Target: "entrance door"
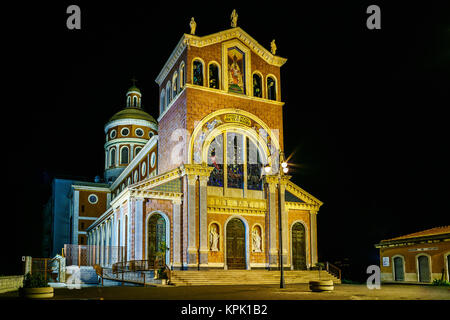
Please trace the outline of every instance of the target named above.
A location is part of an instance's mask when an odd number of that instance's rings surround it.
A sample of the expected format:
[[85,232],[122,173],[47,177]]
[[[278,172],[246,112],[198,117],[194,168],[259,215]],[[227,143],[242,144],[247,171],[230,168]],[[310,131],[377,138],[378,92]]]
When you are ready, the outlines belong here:
[[159,214],[155,214],[150,217],[148,224],[148,256],[149,266],[153,267],[155,261],[157,256],[161,256],[163,262],[165,262],[165,252],[163,244],[165,244],[166,240],[166,224],[164,218]]
[[245,227],[243,223],[240,219],[234,218],[228,222],[227,226],[226,235],[227,238],[226,243],[227,265],[229,269],[246,269],[245,250]]
[[419,274],[419,281],[422,282],[430,282],[431,280],[430,276],[429,263],[429,258],[426,256],[421,256],[418,258]]
[[447,255],[447,280],[450,281],[450,255]]
[[403,262],[402,258],[398,257],[395,257],[394,260],[394,269],[395,281],[404,281]]
[[306,265],[306,248],[305,233],[305,229],[302,223],[296,222],[292,228],[292,261],[294,270],[306,270],[307,266]]

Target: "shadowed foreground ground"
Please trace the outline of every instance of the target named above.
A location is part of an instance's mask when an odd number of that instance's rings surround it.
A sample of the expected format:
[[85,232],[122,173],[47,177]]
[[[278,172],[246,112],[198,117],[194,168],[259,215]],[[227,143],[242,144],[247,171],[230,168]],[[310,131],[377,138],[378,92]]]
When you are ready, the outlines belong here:
[[[450,300],[450,287],[443,287],[408,285],[382,285],[380,289],[369,290],[365,285],[343,284],[335,285],[335,291],[318,293],[311,292],[307,284],[298,284],[294,285],[287,285],[285,289],[280,289],[278,285],[224,286],[151,287],[121,286],[102,287],[98,286],[86,287],[79,289],[55,288],[55,295],[53,300],[179,300]],[[20,299],[18,291],[0,294],[0,300],[13,300]]]

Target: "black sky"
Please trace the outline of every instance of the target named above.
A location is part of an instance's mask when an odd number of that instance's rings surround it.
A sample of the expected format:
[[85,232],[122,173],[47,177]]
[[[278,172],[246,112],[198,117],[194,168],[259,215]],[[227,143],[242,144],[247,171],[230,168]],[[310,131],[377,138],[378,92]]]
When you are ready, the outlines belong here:
[[[88,3],[75,1],[56,4],[21,4],[7,11],[7,27],[3,29],[6,55],[5,63],[7,84],[3,109],[10,144],[3,154],[7,190],[4,199],[11,204],[4,213],[9,232],[3,234],[10,262],[3,272],[8,272],[22,255],[40,256],[41,210],[49,195],[51,178],[64,175],[92,178],[103,174],[104,140],[103,126],[110,116],[124,107],[126,90],[133,76],[137,78],[145,110],[157,118],[158,88],[154,80],[184,32],[189,33],[189,20],[193,15],[197,23],[197,35],[205,35],[229,28],[229,17],[233,8],[239,13],[238,25],[269,50],[271,39],[276,39],[279,55],[289,59],[282,69],[282,99],[284,103],[285,154],[295,153],[290,161],[299,165],[292,174],[294,182],[324,202],[318,216],[319,258],[323,261],[333,261],[347,257],[352,261],[356,273],[363,274],[367,265],[379,262],[373,244],[383,239],[449,223],[447,207],[448,187],[448,121],[446,113],[450,96],[450,10],[439,2],[413,3],[409,1],[381,2],[347,2],[279,3],[275,6],[262,2],[220,7],[212,2],[183,5],[167,2],[156,5],[144,2]],[[371,4],[379,4],[382,14],[382,30],[366,29],[366,7]],[[82,14],[81,30],[68,30],[66,9],[69,4],[79,4]]]

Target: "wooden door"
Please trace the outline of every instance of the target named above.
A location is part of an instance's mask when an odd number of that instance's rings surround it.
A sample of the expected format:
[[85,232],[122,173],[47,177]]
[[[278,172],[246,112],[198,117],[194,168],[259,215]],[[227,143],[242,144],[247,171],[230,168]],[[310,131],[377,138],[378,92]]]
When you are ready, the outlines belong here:
[[246,253],[245,246],[245,227],[243,223],[240,219],[235,218],[229,221],[227,225],[226,236],[227,237],[226,244],[227,263],[228,269],[246,269],[246,261],[245,257]]
[[403,262],[402,258],[398,257],[395,257],[393,263],[394,261],[394,269],[395,281],[404,281]]
[[306,265],[306,248],[305,229],[302,223],[296,222],[292,228],[292,261],[294,270],[306,270],[307,266]]
[[422,282],[430,282],[431,280],[430,275],[429,262],[429,258],[426,256],[421,256],[418,258],[419,274],[419,281]]

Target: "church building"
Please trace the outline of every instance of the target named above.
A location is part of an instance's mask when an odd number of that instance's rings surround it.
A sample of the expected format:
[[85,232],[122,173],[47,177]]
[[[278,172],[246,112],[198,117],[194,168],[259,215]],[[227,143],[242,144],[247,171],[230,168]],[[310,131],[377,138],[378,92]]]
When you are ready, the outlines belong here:
[[291,181],[288,172],[289,164],[284,161],[283,124],[283,107],[280,70],[287,60],[277,55],[275,41],[266,49],[237,25],[237,14],[233,12],[230,29],[203,36],[195,35],[196,23],[192,17],[190,34],[183,34],[155,79],[159,87],[159,113],[157,120],[142,109],[142,94],[135,84],[127,90],[125,107],[111,117],[104,127],[105,139],[105,184],[95,185],[72,184],[70,195],[70,237],[72,244],[80,244],[80,236],[87,237],[83,242],[95,248],[95,263],[108,267],[118,261],[147,260],[152,264],[160,255],[171,270],[212,269],[277,269],[280,261],[279,248],[282,243],[282,259],[285,269],[306,270],[318,263],[316,214],[323,203]]

